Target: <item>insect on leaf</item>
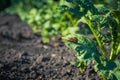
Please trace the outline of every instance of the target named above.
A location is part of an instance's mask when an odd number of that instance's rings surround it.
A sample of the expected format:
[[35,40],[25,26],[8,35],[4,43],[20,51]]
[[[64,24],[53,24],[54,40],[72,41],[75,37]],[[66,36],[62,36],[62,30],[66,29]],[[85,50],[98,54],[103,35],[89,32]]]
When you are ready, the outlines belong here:
[[92,59],[95,59],[95,61],[100,63],[100,58],[99,60],[100,55],[96,47],[96,46],[95,42],[88,38],[82,35],[76,34],[72,35],[69,35],[63,38],[66,39],[65,43],[67,47],[76,51],[78,53],[76,55],[78,59],[80,62],[79,66],[80,65],[82,65],[78,67],[80,68],[84,66],[81,64],[85,64],[83,65],[86,66],[90,63]]

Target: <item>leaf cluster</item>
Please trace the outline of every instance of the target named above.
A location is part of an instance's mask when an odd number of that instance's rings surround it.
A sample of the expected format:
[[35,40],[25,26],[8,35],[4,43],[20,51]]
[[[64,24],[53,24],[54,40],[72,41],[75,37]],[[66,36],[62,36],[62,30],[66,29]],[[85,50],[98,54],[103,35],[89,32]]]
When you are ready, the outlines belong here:
[[[63,5],[63,9],[66,11],[67,10],[77,16],[76,17],[76,18],[80,18],[80,21],[87,24],[92,32],[94,36],[96,39],[95,44],[96,42],[97,46],[95,45],[93,41],[88,39],[87,37],[75,34],[76,35],[71,35],[79,40],[76,43],[69,41],[69,37],[65,37],[67,38],[65,42],[68,47],[73,49],[76,50],[77,54],[77,57],[79,61],[73,63],[75,64],[79,67],[81,71],[84,70],[87,65],[89,65],[90,62],[95,61],[96,63],[94,66],[95,71],[99,74],[102,75],[103,79],[106,80],[110,79],[113,80],[118,80],[120,79],[119,75],[120,76],[119,72],[120,64],[118,60],[116,60],[120,52],[120,16],[119,17],[120,11],[116,8],[112,8],[112,9],[106,6],[101,4],[99,5],[95,5],[89,0],[67,0],[65,1],[72,5]],[[106,47],[106,46],[110,46],[107,52]],[[99,46],[99,50],[100,48],[99,52],[98,49],[95,47]],[[109,54],[110,56],[107,55]],[[114,3],[113,5],[115,5]],[[82,11],[81,9],[82,7]]]

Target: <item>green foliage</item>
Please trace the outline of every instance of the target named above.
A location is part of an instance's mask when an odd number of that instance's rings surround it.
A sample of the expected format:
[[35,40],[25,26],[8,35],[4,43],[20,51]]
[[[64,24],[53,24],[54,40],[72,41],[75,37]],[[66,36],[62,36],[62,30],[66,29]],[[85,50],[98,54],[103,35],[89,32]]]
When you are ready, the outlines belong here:
[[[74,62],[73,64],[75,64],[79,67],[81,71],[85,70],[85,68],[91,61],[95,61],[96,63],[94,66],[95,71],[104,78],[102,79],[105,80],[110,80],[108,79],[115,80],[119,80],[120,78],[120,64],[118,60],[116,60],[120,52],[120,16],[119,17],[120,12],[117,6],[117,2],[116,3],[112,3],[113,7],[112,8],[104,5],[103,4],[99,5],[95,5],[89,0],[67,0],[65,1],[72,5],[72,7],[68,5],[63,5],[63,10],[68,11],[76,15],[76,18],[80,18],[80,21],[87,24],[92,32],[97,41],[94,41],[98,44],[100,51],[98,51],[96,47],[97,47],[92,40],[89,39],[82,35],[77,34],[73,35],[70,37],[65,37],[65,42],[68,47],[72,49],[76,50],[77,54],[78,55],[76,55],[79,61]],[[111,46],[109,53],[106,50],[105,46]],[[74,39],[72,38],[76,38],[77,41],[75,42],[69,39]],[[103,31],[106,30],[107,30],[107,32]],[[107,55],[110,54],[110,56]],[[99,54],[101,53],[102,55]],[[114,6],[115,4],[116,6]],[[81,15],[78,15],[79,14]]]
[[58,5],[59,7],[62,2],[61,0],[60,1],[58,0],[11,0],[13,1],[12,3],[13,5],[9,8],[5,10],[5,12],[13,14],[18,14],[22,19],[23,20],[30,24],[32,27],[35,33],[42,36],[44,42],[49,42],[50,40],[54,40],[56,39],[56,35],[60,34],[61,35],[65,35],[71,33],[71,29],[73,33],[74,33],[78,32],[79,28],[78,30],[77,23],[77,19],[75,19],[67,12],[61,13],[58,9]]
[[[90,11],[94,14],[97,14],[98,11],[97,10],[92,3],[88,0],[65,0],[71,4],[67,5],[66,4],[62,6],[64,9],[64,10],[68,10],[72,13],[78,17],[86,16],[84,15],[87,14],[88,11]],[[78,4],[78,5],[77,6],[77,4]],[[72,6],[69,6],[70,5]]]
[[[75,64],[79,67],[81,71],[83,71],[87,68],[85,67],[90,64],[90,61],[91,63],[94,58],[97,62],[100,62],[99,57],[100,59],[100,55],[98,50],[97,50],[95,42],[94,42],[90,39],[82,35],[76,34],[72,34],[74,35],[69,35],[65,37],[63,37],[63,40],[67,41],[65,43],[67,46],[68,47],[72,49],[77,51],[76,57],[77,57],[79,61],[74,63]],[[68,39],[74,38],[73,37],[78,39],[76,40],[78,41],[74,42],[67,40]]]
[[[120,41],[119,38],[120,40],[120,16],[117,14],[120,14],[120,11],[111,11],[110,14],[115,17],[112,17],[115,19],[112,19],[114,20],[108,19],[112,21],[108,21],[110,22],[111,33],[112,35],[112,41],[113,45],[112,43],[112,49],[110,59],[114,60],[118,55],[120,53],[118,53]],[[114,27],[113,28],[113,26],[114,26]]]
[[115,61],[107,60],[109,61],[105,60],[101,62],[103,63],[102,64],[98,63],[94,66],[95,71],[99,73],[98,74],[102,75],[104,78],[114,80],[119,80],[120,78],[120,72],[119,67],[120,69],[120,65],[119,61]]

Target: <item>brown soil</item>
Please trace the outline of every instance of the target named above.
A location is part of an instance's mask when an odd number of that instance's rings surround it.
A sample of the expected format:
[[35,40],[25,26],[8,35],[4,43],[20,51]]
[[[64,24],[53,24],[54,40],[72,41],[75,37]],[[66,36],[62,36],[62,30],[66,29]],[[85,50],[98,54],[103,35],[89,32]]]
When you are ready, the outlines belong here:
[[86,71],[82,73],[79,70],[76,66],[71,65],[70,62],[76,60],[75,53],[75,52],[70,50],[65,46],[61,40],[56,40],[58,41],[51,42],[48,44],[44,44],[41,39],[41,37],[34,34],[31,28],[31,27],[21,20],[18,16],[14,15],[3,15],[1,16],[0,17],[0,80],[101,80],[101,77],[96,74],[93,69],[92,64],[91,65],[87,67]]

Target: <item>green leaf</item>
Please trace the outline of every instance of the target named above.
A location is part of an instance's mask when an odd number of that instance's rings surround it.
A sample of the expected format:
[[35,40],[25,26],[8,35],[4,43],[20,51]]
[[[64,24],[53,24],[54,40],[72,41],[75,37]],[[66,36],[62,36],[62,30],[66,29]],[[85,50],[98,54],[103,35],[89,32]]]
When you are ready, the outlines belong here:
[[[117,79],[118,80],[120,79],[120,71],[116,71],[115,73],[114,71],[114,74]],[[115,80],[115,79],[114,78],[114,80]]]
[[[79,63],[79,68],[82,69],[83,67],[84,65],[84,67],[88,65],[89,65],[89,64],[94,58],[95,61],[100,63],[100,55],[96,47],[96,44],[94,43],[95,42],[90,39],[82,35],[76,34],[73,35],[69,35],[63,38],[64,39],[66,39],[65,44],[66,44],[68,48],[75,50],[76,50],[77,54],[76,55],[78,59],[80,64]],[[77,38],[77,42],[74,42],[68,40],[73,38]]]
[[114,61],[108,60],[110,61],[107,60],[105,60],[101,62],[103,63],[99,64],[99,63],[94,66],[95,71],[100,75],[101,75],[106,78],[108,79],[115,80],[119,80],[120,79],[119,75],[120,77],[120,71],[118,70],[120,67],[120,63],[118,61]]

